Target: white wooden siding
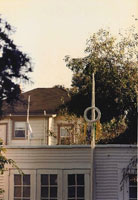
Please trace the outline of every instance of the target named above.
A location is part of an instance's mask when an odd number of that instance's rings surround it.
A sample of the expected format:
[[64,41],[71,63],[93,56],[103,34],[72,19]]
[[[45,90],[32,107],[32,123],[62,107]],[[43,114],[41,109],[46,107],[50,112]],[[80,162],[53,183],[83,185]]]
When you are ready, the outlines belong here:
[[[3,189],[4,189],[4,175],[0,175],[0,188]],[[1,194],[0,197],[0,199],[3,199],[3,194]]]
[[100,147],[100,144],[99,147],[97,146],[95,154],[95,168],[96,182],[96,200],[119,200],[119,196],[120,194],[119,189],[120,191],[120,185],[119,185],[122,178],[122,173],[120,177],[118,177],[118,173],[123,169],[118,168],[121,163],[123,167],[127,167],[128,164],[131,158],[135,155],[136,155],[136,148],[127,146],[128,147],[116,145],[116,147],[112,147],[115,145],[105,145],[105,147]]
[[66,147],[58,148],[59,147],[51,148],[46,147],[44,148],[8,148],[7,155],[10,159],[11,158],[16,161],[18,166],[22,168],[27,168],[27,169],[31,168],[35,169],[42,168],[60,168],[58,169],[65,168],[67,169],[72,168],[76,168],[81,169],[86,168],[86,169],[90,168],[90,149],[89,147],[83,148],[79,147],[73,148],[64,148]]
[[30,118],[30,124],[32,128],[33,134],[33,136],[31,140],[29,142],[28,139],[24,140],[16,140],[12,138],[13,126],[12,120],[10,118],[6,120],[1,120],[0,123],[6,123],[8,124],[7,143],[9,145],[14,145],[12,146],[18,145],[22,145],[26,146],[28,145],[32,146],[37,145],[44,144],[44,141],[47,145],[47,132],[48,126],[47,128],[48,121],[49,120],[43,117],[41,118]]
[[[46,146],[22,147],[13,147],[7,146],[7,157],[12,159],[16,161],[17,165],[22,169],[30,170],[34,170],[36,171],[40,169],[51,170],[51,169],[56,170],[91,170],[91,150],[90,146],[74,146],[68,145],[70,146],[55,146],[50,147]],[[120,197],[120,182],[122,178],[122,175],[118,175],[121,169],[120,166],[127,167],[130,160],[136,153],[136,146],[120,145],[96,145],[95,156],[95,200],[127,200]],[[3,187],[3,178],[0,178],[0,183]]]

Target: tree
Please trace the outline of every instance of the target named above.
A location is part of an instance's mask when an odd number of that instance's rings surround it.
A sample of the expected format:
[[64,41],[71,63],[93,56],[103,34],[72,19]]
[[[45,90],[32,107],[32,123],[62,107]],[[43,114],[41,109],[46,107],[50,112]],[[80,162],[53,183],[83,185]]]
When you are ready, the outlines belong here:
[[14,31],[10,24],[9,24],[4,20],[0,17],[0,116],[3,114],[2,109],[3,101],[5,100],[8,104],[12,104],[15,100],[17,100],[21,91],[20,87],[19,82],[24,81],[29,81],[28,72],[32,72],[32,68],[29,57],[19,49],[17,45],[15,45],[11,37],[11,35]]
[[129,136],[126,138],[131,142],[136,142],[136,103],[137,93],[136,88],[138,80],[137,74],[138,60],[138,35],[132,29],[128,31],[125,35],[119,34],[119,39],[112,36],[109,31],[101,29],[96,33],[93,34],[87,42],[87,46],[85,50],[86,56],[82,58],[70,58],[70,56],[65,57],[66,66],[73,71],[72,85],[71,92],[71,100],[68,106],[69,112],[75,112],[78,116],[83,115],[85,108],[91,105],[91,96],[92,72],[96,73],[95,74],[96,86],[96,106],[101,110],[102,114],[101,122],[104,123],[110,122],[114,117],[118,122],[120,118],[124,118],[128,127],[127,130],[129,132]]
[[[13,32],[13,28],[5,21],[0,17],[0,116],[1,118],[4,113],[3,112],[3,102],[5,102],[8,104],[13,105],[14,101],[19,99],[19,96],[21,92],[19,82],[24,81],[29,81],[28,72],[32,72],[32,67],[30,62],[30,58],[26,54],[21,52],[17,46],[16,46],[11,38],[11,33]],[[3,174],[5,170],[5,166],[6,164],[11,165],[16,168],[20,173],[21,171],[17,166],[15,162],[11,159],[6,158],[5,153],[5,148],[3,148],[2,142],[0,138],[0,174]],[[0,187],[0,194],[4,192]]]

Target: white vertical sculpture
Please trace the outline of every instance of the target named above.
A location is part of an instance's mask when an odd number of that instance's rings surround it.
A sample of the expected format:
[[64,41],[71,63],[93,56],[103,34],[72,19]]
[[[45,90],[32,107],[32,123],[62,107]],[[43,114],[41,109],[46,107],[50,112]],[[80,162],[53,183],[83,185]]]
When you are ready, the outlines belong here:
[[[87,122],[88,122],[89,126],[91,126],[91,184],[92,182],[91,187],[91,199],[94,200],[95,200],[95,173],[94,174],[95,170],[94,156],[95,154],[95,125],[94,123],[99,120],[100,120],[101,116],[101,114],[100,110],[96,107],[95,106],[95,81],[94,72],[92,75],[92,94],[91,107],[86,108],[84,112],[84,117]],[[91,119],[88,119],[87,115],[88,111],[90,111],[91,109]],[[95,119],[95,110],[97,112],[97,116]]]

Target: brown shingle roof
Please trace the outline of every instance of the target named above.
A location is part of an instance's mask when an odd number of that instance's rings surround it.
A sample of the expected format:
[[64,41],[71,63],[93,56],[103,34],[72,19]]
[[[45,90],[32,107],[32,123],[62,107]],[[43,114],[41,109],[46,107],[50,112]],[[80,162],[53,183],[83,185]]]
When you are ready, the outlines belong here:
[[60,108],[63,104],[69,101],[69,97],[67,91],[61,88],[53,87],[55,88],[40,88],[34,89],[30,91],[26,92],[22,94],[21,95],[20,99],[24,101],[22,102],[16,102],[16,104],[14,106],[14,110],[13,112],[10,108],[6,109],[6,114],[10,114],[22,115],[26,115],[27,111],[27,108],[28,96],[30,96],[30,115],[39,115],[44,114],[44,110],[45,110],[47,114],[56,114]]

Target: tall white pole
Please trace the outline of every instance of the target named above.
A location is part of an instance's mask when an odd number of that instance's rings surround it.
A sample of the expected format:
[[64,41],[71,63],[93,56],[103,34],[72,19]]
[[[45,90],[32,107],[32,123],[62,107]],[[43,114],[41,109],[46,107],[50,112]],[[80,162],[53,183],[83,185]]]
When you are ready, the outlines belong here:
[[[94,187],[95,183],[95,180],[94,175],[95,177],[94,168],[94,161],[95,163],[94,159],[95,145],[95,123],[93,123],[91,127],[91,183],[92,181],[91,190],[92,200],[96,199],[95,198],[95,190],[96,188]],[[93,72],[92,75],[92,92],[91,107],[94,108],[95,106],[95,77]],[[95,120],[95,109],[92,109],[91,114],[92,121],[93,120]]]

